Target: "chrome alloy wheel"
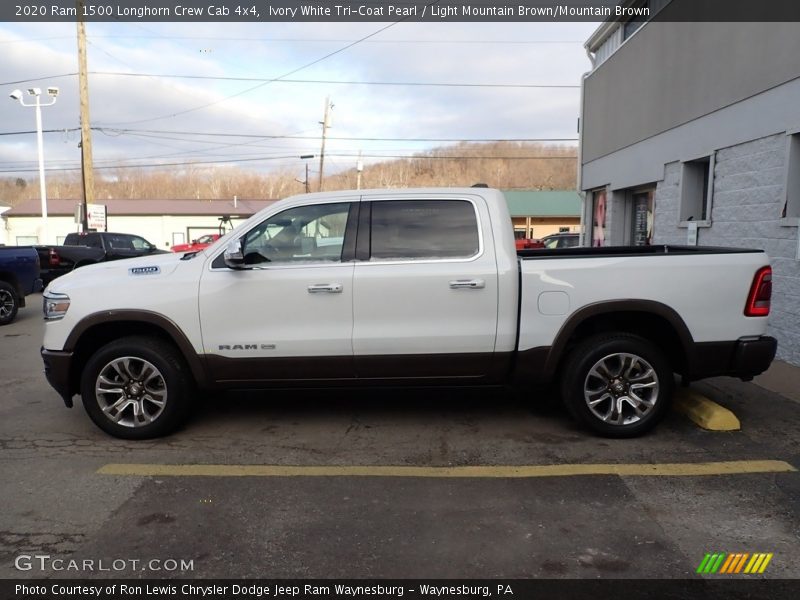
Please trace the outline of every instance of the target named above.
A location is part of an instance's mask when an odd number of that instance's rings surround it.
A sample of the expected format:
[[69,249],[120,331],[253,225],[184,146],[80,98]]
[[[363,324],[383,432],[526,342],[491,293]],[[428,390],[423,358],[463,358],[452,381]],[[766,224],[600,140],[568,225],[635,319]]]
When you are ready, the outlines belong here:
[[167,398],[166,383],[162,374],[152,363],[138,357],[124,356],[113,360],[103,367],[97,377],[95,387],[97,402],[104,415],[114,423],[127,427],[139,427],[153,423],[161,414],[166,406]]
[[0,289],[0,319],[7,318],[11,315],[14,309],[14,304],[15,304],[13,296],[10,291]]
[[606,356],[596,362],[589,372],[584,382],[584,398],[592,414],[604,422],[614,425],[628,425],[640,421],[653,409],[659,396],[659,379],[653,366],[641,357],[634,354],[624,353],[614,353]]

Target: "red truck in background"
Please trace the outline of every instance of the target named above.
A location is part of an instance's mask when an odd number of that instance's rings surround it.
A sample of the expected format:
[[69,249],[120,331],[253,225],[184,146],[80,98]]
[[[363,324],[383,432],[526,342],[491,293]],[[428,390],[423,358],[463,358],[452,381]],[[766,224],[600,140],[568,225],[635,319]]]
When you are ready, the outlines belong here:
[[187,244],[178,244],[171,247],[171,252],[193,252],[201,250],[207,247],[219,239],[222,235],[218,234],[208,234],[200,237]]
[[523,250],[541,248],[545,248],[544,244],[541,240],[533,238],[515,238],[515,245],[517,250]]

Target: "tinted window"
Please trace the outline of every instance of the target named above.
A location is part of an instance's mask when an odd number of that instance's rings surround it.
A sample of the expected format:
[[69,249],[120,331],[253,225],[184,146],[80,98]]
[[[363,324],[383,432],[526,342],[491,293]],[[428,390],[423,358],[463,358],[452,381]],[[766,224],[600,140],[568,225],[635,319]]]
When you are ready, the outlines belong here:
[[83,239],[83,245],[90,246],[88,247],[102,248],[102,243],[100,237],[97,235],[87,234]]
[[404,259],[467,258],[477,254],[479,247],[478,225],[474,208],[470,202],[459,200],[398,200],[372,202],[371,260]]
[[271,262],[298,262],[341,261],[344,236],[350,207],[350,203],[337,203],[296,207],[282,212],[270,217],[246,234],[244,248],[246,265]]
[[565,236],[562,242],[561,247],[574,247],[578,246],[579,242],[579,235],[572,235],[570,236]]
[[107,243],[109,248],[117,250],[133,250],[133,245],[131,239],[126,236],[116,235],[108,235],[106,238]]

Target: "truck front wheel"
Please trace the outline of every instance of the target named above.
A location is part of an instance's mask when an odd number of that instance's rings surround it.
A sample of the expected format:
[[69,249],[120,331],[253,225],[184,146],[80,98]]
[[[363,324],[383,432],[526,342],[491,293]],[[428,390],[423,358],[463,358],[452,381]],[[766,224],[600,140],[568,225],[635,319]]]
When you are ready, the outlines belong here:
[[562,373],[562,396],[569,411],[580,423],[606,437],[626,438],[641,435],[655,426],[665,415],[671,400],[674,384],[672,369],[661,351],[650,342],[638,336],[620,333],[598,335],[585,340],[570,353]]
[[120,339],[101,347],[87,362],[81,381],[81,395],[84,408],[96,425],[113,436],[126,439],[147,439],[161,436],[171,432],[183,423],[187,417],[190,404],[191,380],[188,368],[177,350],[170,344],[158,338],[133,336]]

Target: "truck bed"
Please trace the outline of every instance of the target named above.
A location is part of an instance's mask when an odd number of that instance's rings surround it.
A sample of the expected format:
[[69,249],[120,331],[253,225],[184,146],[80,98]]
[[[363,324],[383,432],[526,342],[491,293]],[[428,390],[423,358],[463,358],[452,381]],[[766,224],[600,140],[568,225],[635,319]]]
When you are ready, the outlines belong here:
[[517,251],[517,256],[523,260],[566,257],[570,258],[587,257],[602,258],[617,257],[671,255],[696,255],[719,254],[761,253],[765,252],[759,249],[705,246],[665,245],[654,245],[650,246],[620,246],[598,247],[580,247],[553,249],[530,249]]

